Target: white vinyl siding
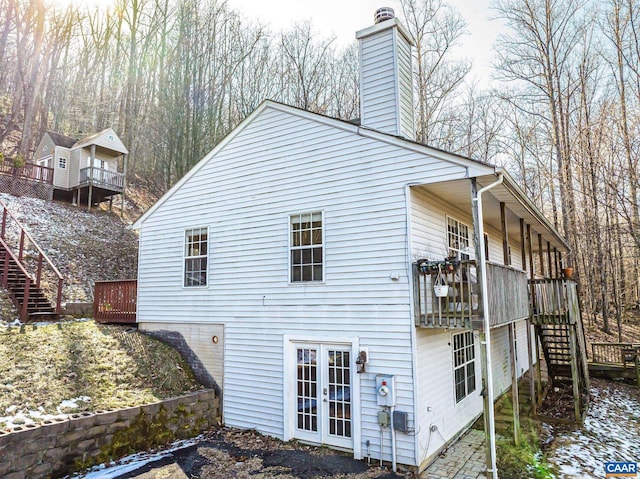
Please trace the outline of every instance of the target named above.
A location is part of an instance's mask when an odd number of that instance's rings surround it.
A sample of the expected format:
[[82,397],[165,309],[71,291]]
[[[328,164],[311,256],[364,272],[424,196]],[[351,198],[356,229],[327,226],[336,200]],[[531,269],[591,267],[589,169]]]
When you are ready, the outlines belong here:
[[[397,410],[406,411],[413,422],[413,372],[411,334],[414,327],[410,307],[410,283],[407,267],[405,185],[417,177],[433,180],[462,178],[468,173],[465,168],[342,129],[268,107],[255,118],[152,213],[142,224],[140,246],[138,313],[141,321],[169,322],[203,320],[225,324],[224,421],[237,427],[255,427],[261,432],[283,437],[283,334],[325,335],[337,334],[359,338],[360,346],[369,349],[368,371],[397,376]],[[325,270],[323,283],[311,282],[293,289],[289,284],[288,237],[283,228],[283,212],[293,212],[324,211]],[[195,223],[215,226],[216,242],[208,260],[216,265],[205,294],[192,288],[176,288],[171,276],[182,270],[181,257],[170,253],[181,247],[182,231]],[[374,374],[356,375],[361,386],[362,440],[377,448],[379,440]],[[414,436],[397,435],[398,462],[414,464]],[[390,272],[401,272],[399,281],[390,280]],[[391,457],[388,441],[384,445],[385,460]]]
[[399,135],[411,139],[415,136],[414,129],[411,78],[411,48],[400,32],[395,28],[391,27],[360,39],[361,77],[361,122],[365,126],[394,135]]

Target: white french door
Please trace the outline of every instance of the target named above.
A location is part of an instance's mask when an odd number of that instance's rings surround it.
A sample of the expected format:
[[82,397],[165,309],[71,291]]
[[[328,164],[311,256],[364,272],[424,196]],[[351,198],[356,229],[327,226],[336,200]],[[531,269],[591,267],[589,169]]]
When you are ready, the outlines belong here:
[[312,442],[353,449],[353,417],[352,360],[351,345],[345,345],[321,343],[294,343],[295,377],[289,379],[293,385],[293,409],[291,407],[293,432],[295,438]]

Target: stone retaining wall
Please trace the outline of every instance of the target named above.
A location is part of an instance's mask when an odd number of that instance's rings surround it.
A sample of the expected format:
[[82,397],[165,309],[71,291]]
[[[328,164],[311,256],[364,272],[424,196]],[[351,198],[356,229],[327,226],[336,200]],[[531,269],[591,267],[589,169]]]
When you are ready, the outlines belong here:
[[68,419],[49,420],[37,425],[16,427],[10,430],[0,430],[0,477],[6,479],[57,478],[88,467],[122,457],[132,453],[146,450],[154,446],[167,444],[176,440],[193,437],[213,426],[220,423],[220,403],[216,391],[208,389],[195,392],[184,396],[147,405],[111,411],[70,415]]

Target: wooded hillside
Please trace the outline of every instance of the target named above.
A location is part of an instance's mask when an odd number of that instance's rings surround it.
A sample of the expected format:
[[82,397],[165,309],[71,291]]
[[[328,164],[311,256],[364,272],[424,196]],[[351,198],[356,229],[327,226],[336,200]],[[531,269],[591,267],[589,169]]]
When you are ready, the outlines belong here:
[[[493,13],[509,27],[495,46],[495,80],[490,88],[474,85],[469,78],[471,61],[452,58],[451,50],[465,34],[465,21],[442,0],[401,0],[402,10],[396,14],[415,37],[416,133],[419,141],[470,157],[504,165],[517,177],[525,191],[568,238],[574,252],[568,261],[578,273],[586,313],[604,315],[604,330],[611,330],[614,317],[620,328],[627,308],[637,307],[640,248],[640,216],[638,204],[638,158],[640,154],[640,4],[635,0],[497,0]],[[266,97],[346,120],[359,116],[357,47],[338,49],[332,39],[318,38],[311,23],[295,24],[287,31],[273,32],[215,0],[114,0],[108,8],[88,10],[78,4],[65,9],[43,0],[0,0],[0,137],[6,157],[20,156],[27,160],[45,128],[76,137],[113,126],[130,150],[129,177],[158,195],[164,192]]]

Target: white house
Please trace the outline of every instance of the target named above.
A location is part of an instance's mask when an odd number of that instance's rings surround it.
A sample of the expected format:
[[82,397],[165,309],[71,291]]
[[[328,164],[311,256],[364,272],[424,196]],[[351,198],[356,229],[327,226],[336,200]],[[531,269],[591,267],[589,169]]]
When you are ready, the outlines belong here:
[[46,131],[38,145],[34,154],[34,162],[41,170],[35,170],[37,175],[48,177],[52,171],[53,198],[81,203],[98,203],[124,191],[124,173],[118,170],[124,166],[124,157],[129,152],[113,129],[107,129],[84,137],[79,140],[54,132]]
[[[500,168],[416,143],[412,138],[411,37],[398,21],[383,11],[378,23],[357,33],[361,56],[361,124],[342,121],[266,100],[134,224],[140,231],[138,291],[138,320],[141,330],[180,332],[223,391],[223,419],[227,425],[256,430],[285,440],[294,439],[353,452],[355,458],[370,456],[422,469],[479,417],[483,410],[480,337],[484,337],[483,320],[490,317],[492,391],[496,396],[510,387],[512,370],[517,377],[529,368],[528,281],[535,263],[538,272],[558,271],[559,254],[569,251],[565,241],[510,177]],[[449,291],[441,298],[433,292],[439,269]],[[479,189],[494,185],[482,194],[482,204],[474,208]]]

